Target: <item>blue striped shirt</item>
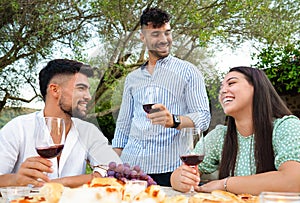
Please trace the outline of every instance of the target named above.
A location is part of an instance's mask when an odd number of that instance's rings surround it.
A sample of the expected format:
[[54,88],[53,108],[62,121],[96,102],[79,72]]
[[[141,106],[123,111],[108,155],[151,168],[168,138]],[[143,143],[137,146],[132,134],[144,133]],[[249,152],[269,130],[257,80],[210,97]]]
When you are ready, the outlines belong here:
[[160,125],[152,125],[146,117],[146,113],[143,109],[143,100],[145,92],[145,87],[152,85],[159,87],[160,100],[159,103],[164,104],[171,114],[188,116],[194,122],[195,126],[203,130],[208,128],[210,120],[209,104],[203,77],[199,70],[192,64],[188,62],[169,55],[168,57],[158,60],[152,75],[146,70],[146,63],[138,69],[128,74],[125,82],[121,106],[116,125],[116,129],[112,143],[113,148],[123,148],[121,158],[124,163],[128,163],[132,166],[139,165],[147,174],[171,172],[181,165],[179,153],[180,141],[178,135],[180,131],[172,128],[165,128]]

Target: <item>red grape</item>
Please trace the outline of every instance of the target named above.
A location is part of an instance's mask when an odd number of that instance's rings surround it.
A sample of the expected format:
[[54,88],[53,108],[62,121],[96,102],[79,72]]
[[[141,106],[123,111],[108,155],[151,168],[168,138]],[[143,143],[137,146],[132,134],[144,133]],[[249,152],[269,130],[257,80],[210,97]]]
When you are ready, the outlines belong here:
[[108,165],[109,169],[107,171],[107,176],[109,177],[113,177],[124,182],[125,182],[128,180],[143,180],[147,181],[148,186],[157,184],[152,178],[141,170],[140,166],[136,165],[135,166],[131,168],[129,164],[128,163],[120,164],[117,165],[115,162],[110,162]]

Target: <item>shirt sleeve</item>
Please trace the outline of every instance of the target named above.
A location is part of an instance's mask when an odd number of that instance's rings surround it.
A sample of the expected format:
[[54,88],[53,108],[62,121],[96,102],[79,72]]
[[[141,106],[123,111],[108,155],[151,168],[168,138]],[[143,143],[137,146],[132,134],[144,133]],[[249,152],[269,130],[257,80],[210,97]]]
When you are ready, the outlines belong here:
[[0,147],[1,151],[0,156],[0,175],[3,174],[11,173],[15,172],[13,171],[18,160],[19,155],[19,151],[22,146],[24,146],[24,143],[21,144],[22,140],[21,135],[23,135],[22,131],[21,133],[21,128],[18,124],[18,123],[17,119],[13,119],[13,120],[7,123],[0,131]]
[[[198,169],[204,174],[210,174],[218,170],[219,166],[219,160],[221,160],[222,148],[223,150],[224,137],[226,130],[226,126],[221,125],[217,125],[215,129],[208,133],[205,137],[205,156],[203,162],[199,164]],[[197,144],[195,150],[196,152],[197,150]]]
[[117,163],[122,163],[121,159],[120,158],[114,150],[113,150],[111,145],[109,144],[107,139],[103,134],[97,127],[92,124],[89,123],[85,128],[81,126],[77,127],[82,131],[83,130],[86,132],[80,132],[86,135],[81,137],[81,143],[82,141],[85,146],[87,146],[87,157],[91,164],[95,166],[96,165],[107,165],[111,162],[113,161]]
[[293,160],[294,161],[300,162],[300,119],[295,116],[285,116],[284,118],[278,119],[274,122],[273,137],[273,146],[275,158],[275,166],[277,170],[284,162]]
[[129,136],[132,119],[133,113],[133,98],[128,87],[128,78],[126,78],[122,99],[120,110],[116,124],[116,127],[113,140],[112,141],[112,147],[115,148],[124,148],[128,141],[128,136]]
[[193,68],[191,72],[188,83],[186,94],[186,100],[188,108],[188,111],[191,113],[186,114],[194,123],[196,128],[197,127],[199,128],[203,131],[207,130],[209,126],[211,118],[209,107],[209,103],[205,84],[204,79],[200,71],[196,69],[195,71],[196,67]]

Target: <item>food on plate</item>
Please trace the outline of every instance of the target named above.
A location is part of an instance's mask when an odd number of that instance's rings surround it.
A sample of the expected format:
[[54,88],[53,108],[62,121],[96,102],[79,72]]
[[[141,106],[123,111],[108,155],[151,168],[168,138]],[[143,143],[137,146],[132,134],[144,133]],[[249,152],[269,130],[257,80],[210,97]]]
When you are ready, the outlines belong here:
[[220,190],[215,190],[210,193],[198,193],[193,196],[189,198],[189,203],[222,203],[226,202],[237,203],[258,203],[259,201],[258,197],[250,195],[251,194],[236,195],[232,193]]
[[45,198],[40,196],[24,196],[26,197],[19,198],[11,201],[10,203],[47,203]]
[[247,203],[259,203],[259,198],[260,197],[249,194],[239,194],[238,197],[243,200]]
[[[105,177],[103,178],[94,178],[90,183],[85,185],[84,187],[89,188],[105,188],[110,190],[106,192],[107,193],[112,192],[111,190],[117,190],[121,195],[121,199],[125,202],[148,202],[159,203],[163,201],[165,197],[165,194],[161,189],[159,185],[151,185],[147,187],[147,181],[145,185],[141,184],[139,189],[135,187],[139,186],[139,184],[134,184],[132,183],[136,181],[127,181],[127,184],[124,182],[112,177]],[[142,181],[137,181],[137,183],[141,182],[142,183],[144,182]],[[130,190],[132,189],[136,190],[134,191]]]
[[220,190],[215,190],[211,192],[212,195],[217,197],[222,198],[226,201],[236,202],[243,203],[244,203],[244,201],[236,196],[236,195],[230,192],[228,192]]
[[125,189],[125,183],[115,178],[105,177],[103,178],[94,178],[90,183],[83,186],[83,187],[98,188],[104,188],[108,194],[114,192],[118,192],[121,194],[123,194]]
[[189,200],[188,197],[187,197],[183,195],[175,195],[177,196],[167,197],[165,198],[163,202],[164,203],[188,203]]
[[52,183],[45,183],[43,187],[40,190],[40,195],[44,197],[45,197],[46,201],[50,203],[58,203],[62,194],[64,190],[64,186],[62,184],[58,183],[50,182]]
[[119,190],[114,187],[116,186],[104,186],[106,187],[101,187],[85,188],[87,187],[75,188],[71,189],[69,188],[65,190],[64,191],[59,202],[60,203],[71,203],[69,202],[76,203],[81,203],[85,202],[92,203],[121,203],[122,201],[122,194]]
[[146,189],[135,196],[133,200],[134,203],[143,202],[150,202],[159,203],[163,202],[166,196],[165,192],[160,189],[162,188],[158,185],[152,185],[146,188]]
[[228,203],[258,203],[260,199],[256,196],[253,196],[249,194],[244,194],[236,195],[232,193],[220,190],[215,190],[210,193],[196,193],[192,196],[188,195],[179,195],[168,197],[160,185],[151,185],[147,187],[146,181],[130,181],[124,182],[112,177],[105,177],[103,178],[95,178],[89,183],[77,188],[68,188],[58,183],[47,183],[41,188],[39,193],[34,196],[28,196],[11,201],[11,203],[81,203],[85,202],[92,203]]
[[189,198],[189,203],[198,203],[203,202],[207,203],[212,202],[225,202],[228,200],[223,198],[217,197],[215,196],[210,193],[196,193],[195,195]]
[[45,183],[43,187],[39,190],[39,194],[38,194],[31,196],[27,196],[13,200],[12,199],[11,203],[58,203],[61,197],[64,190],[64,186],[62,184],[58,183],[52,183]]
[[127,181],[125,185],[125,189],[123,197],[123,201],[128,201],[128,202],[132,201],[135,196],[141,192],[145,191],[145,190],[147,187],[147,181],[139,180],[129,180],[131,181]]
[[109,177],[105,177],[103,178],[93,178],[90,184],[89,183],[89,187],[100,187],[111,186],[115,186],[124,187],[125,184],[126,183],[115,178]]

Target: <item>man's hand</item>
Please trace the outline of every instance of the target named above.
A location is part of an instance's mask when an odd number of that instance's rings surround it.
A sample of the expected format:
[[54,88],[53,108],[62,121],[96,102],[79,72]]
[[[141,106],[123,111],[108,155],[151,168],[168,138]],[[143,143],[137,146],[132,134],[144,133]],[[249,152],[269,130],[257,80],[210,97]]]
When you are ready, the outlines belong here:
[[154,112],[154,113],[147,114],[147,118],[150,119],[152,124],[157,125],[161,125],[167,128],[169,128],[173,126],[174,125],[173,121],[173,117],[172,115],[166,107],[162,104],[156,104],[152,106],[152,109],[156,109],[159,110]]
[[52,164],[52,162],[51,161],[41,157],[37,156],[38,157],[32,157],[28,158],[22,163],[20,168],[12,180],[13,181],[12,185],[26,185],[30,184],[37,187],[41,187],[42,186],[44,182],[49,182],[50,180],[47,175],[47,174],[44,173],[52,173],[53,169],[51,168]]

